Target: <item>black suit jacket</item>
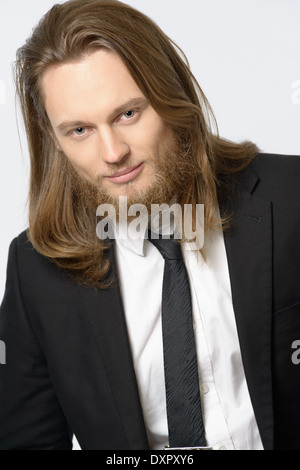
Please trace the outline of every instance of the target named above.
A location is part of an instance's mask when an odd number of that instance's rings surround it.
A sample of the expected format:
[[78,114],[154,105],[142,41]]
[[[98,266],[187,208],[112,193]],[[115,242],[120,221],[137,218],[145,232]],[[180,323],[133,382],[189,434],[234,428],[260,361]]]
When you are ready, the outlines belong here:
[[[0,339],[6,343],[7,365],[0,365],[0,449],[72,449],[72,433],[74,432],[83,450],[110,449],[147,449],[148,445],[116,273],[114,267],[115,285],[104,291],[78,285],[54,265],[35,251],[23,233],[11,243],[9,255],[6,290],[0,313]],[[240,174],[231,203],[234,215],[231,229],[225,236],[235,314],[248,387],[262,440],[265,449],[300,449],[300,366],[292,362],[292,343],[300,338],[300,157],[260,155],[253,164]],[[114,251],[111,247],[110,256],[114,265]]]

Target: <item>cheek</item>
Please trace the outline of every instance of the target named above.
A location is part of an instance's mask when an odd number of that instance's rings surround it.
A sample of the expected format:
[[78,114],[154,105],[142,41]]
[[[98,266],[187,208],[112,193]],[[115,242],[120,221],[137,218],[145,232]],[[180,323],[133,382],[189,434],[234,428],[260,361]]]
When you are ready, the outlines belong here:
[[165,125],[161,125],[161,126],[157,128],[155,134],[153,135],[152,142],[153,153],[155,160],[158,165],[162,165],[164,161],[166,154],[171,152],[174,147],[174,136],[172,130]]
[[136,149],[145,153],[153,160],[157,159],[165,146],[168,146],[168,143],[170,140],[171,133],[167,126],[159,120],[153,120],[141,128],[140,132],[135,134]]
[[83,169],[87,170],[95,165],[96,154],[95,150],[93,146],[83,142],[79,144],[69,143],[61,141],[60,140],[59,144],[62,150],[74,167]]
[[92,181],[99,172],[99,159],[97,159],[94,152],[89,148],[86,148],[86,146],[80,145],[66,145],[60,144],[61,149],[73,167],[77,172],[81,176],[88,180]]

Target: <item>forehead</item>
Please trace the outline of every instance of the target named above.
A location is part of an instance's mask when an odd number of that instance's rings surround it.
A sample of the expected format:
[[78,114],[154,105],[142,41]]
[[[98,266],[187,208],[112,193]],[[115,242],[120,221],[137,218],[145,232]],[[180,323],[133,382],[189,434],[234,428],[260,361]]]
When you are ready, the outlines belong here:
[[41,81],[46,111],[50,119],[68,119],[82,117],[86,114],[91,114],[97,109],[101,108],[101,113],[110,113],[112,109],[118,106],[121,102],[144,96],[118,55],[106,49],[100,49],[75,62],[71,62],[56,66],[52,66],[47,69]]

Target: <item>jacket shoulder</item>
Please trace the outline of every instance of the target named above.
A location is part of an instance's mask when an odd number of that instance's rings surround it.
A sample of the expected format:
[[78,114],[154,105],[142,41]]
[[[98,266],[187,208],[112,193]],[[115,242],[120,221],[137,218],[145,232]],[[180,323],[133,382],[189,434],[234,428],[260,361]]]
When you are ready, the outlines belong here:
[[12,241],[11,246],[16,248],[18,251],[21,250],[28,250],[36,252],[33,247],[32,243],[30,241],[28,233],[28,230],[26,230],[22,232]]
[[257,175],[261,178],[266,178],[275,180],[279,180],[283,182],[289,179],[289,181],[298,179],[298,185],[299,183],[300,161],[300,156],[294,155],[270,154],[262,153],[258,154],[251,164],[251,167]]
[[16,237],[11,243],[9,251],[11,257],[14,258],[21,272],[40,272],[40,269],[47,269],[53,265],[49,259],[39,253],[33,246],[29,238],[28,231],[29,230],[25,230]]
[[9,251],[9,259],[8,268],[17,270],[21,284],[26,291],[27,287],[30,291],[34,288],[35,292],[47,289],[47,285],[52,284],[58,288],[63,285],[69,284],[74,285],[74,281],[65,271],[61,269],[51,260],[37,251],[34,247],[29,238],[27,229],[16,237],[11,243]]
[[288,200],[294,200],[295,204],[297,200],[300,200],[300,187],[299,183],[300,179],[300,156],[294,155],[266,154],[259,154],[251,164],[249,169],[255,174],[257,179],[255,189],[255,194],[276,201],[281,198],[282,202],[287,203]]

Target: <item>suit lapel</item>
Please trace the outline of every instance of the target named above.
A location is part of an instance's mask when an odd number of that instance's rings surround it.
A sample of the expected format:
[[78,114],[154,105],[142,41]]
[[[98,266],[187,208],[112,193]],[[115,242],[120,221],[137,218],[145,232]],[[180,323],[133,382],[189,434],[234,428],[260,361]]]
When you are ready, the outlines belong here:
[[272,283],[272,230],[271,203],[263,199],[257,198],[248,193],[254,190],[257,179],[250,168],[244,173],[242,183],[243,187],[231,208],[233,212],[232,226],[224,235],[228,261],[232,292],[233,303],[246,378],[257,422],[265,449],[273,449],[273,432],[274,428],[273,419],[271,359]]
[[147,449],[148,445],[138,391],[134,368],[131,355],[124,313],[117,276],[116,265],[113,245],[109,250],[109,256],[112,267],[112,274],[113,282],[112,286],[107,289],[100,290],[82,287],[84,290],[81,297],[85,305],[85,311],[94,335],[102,361],[106,370],[112,391],[112,397],[114,400],[129,444],[129,448],[136,450]]

